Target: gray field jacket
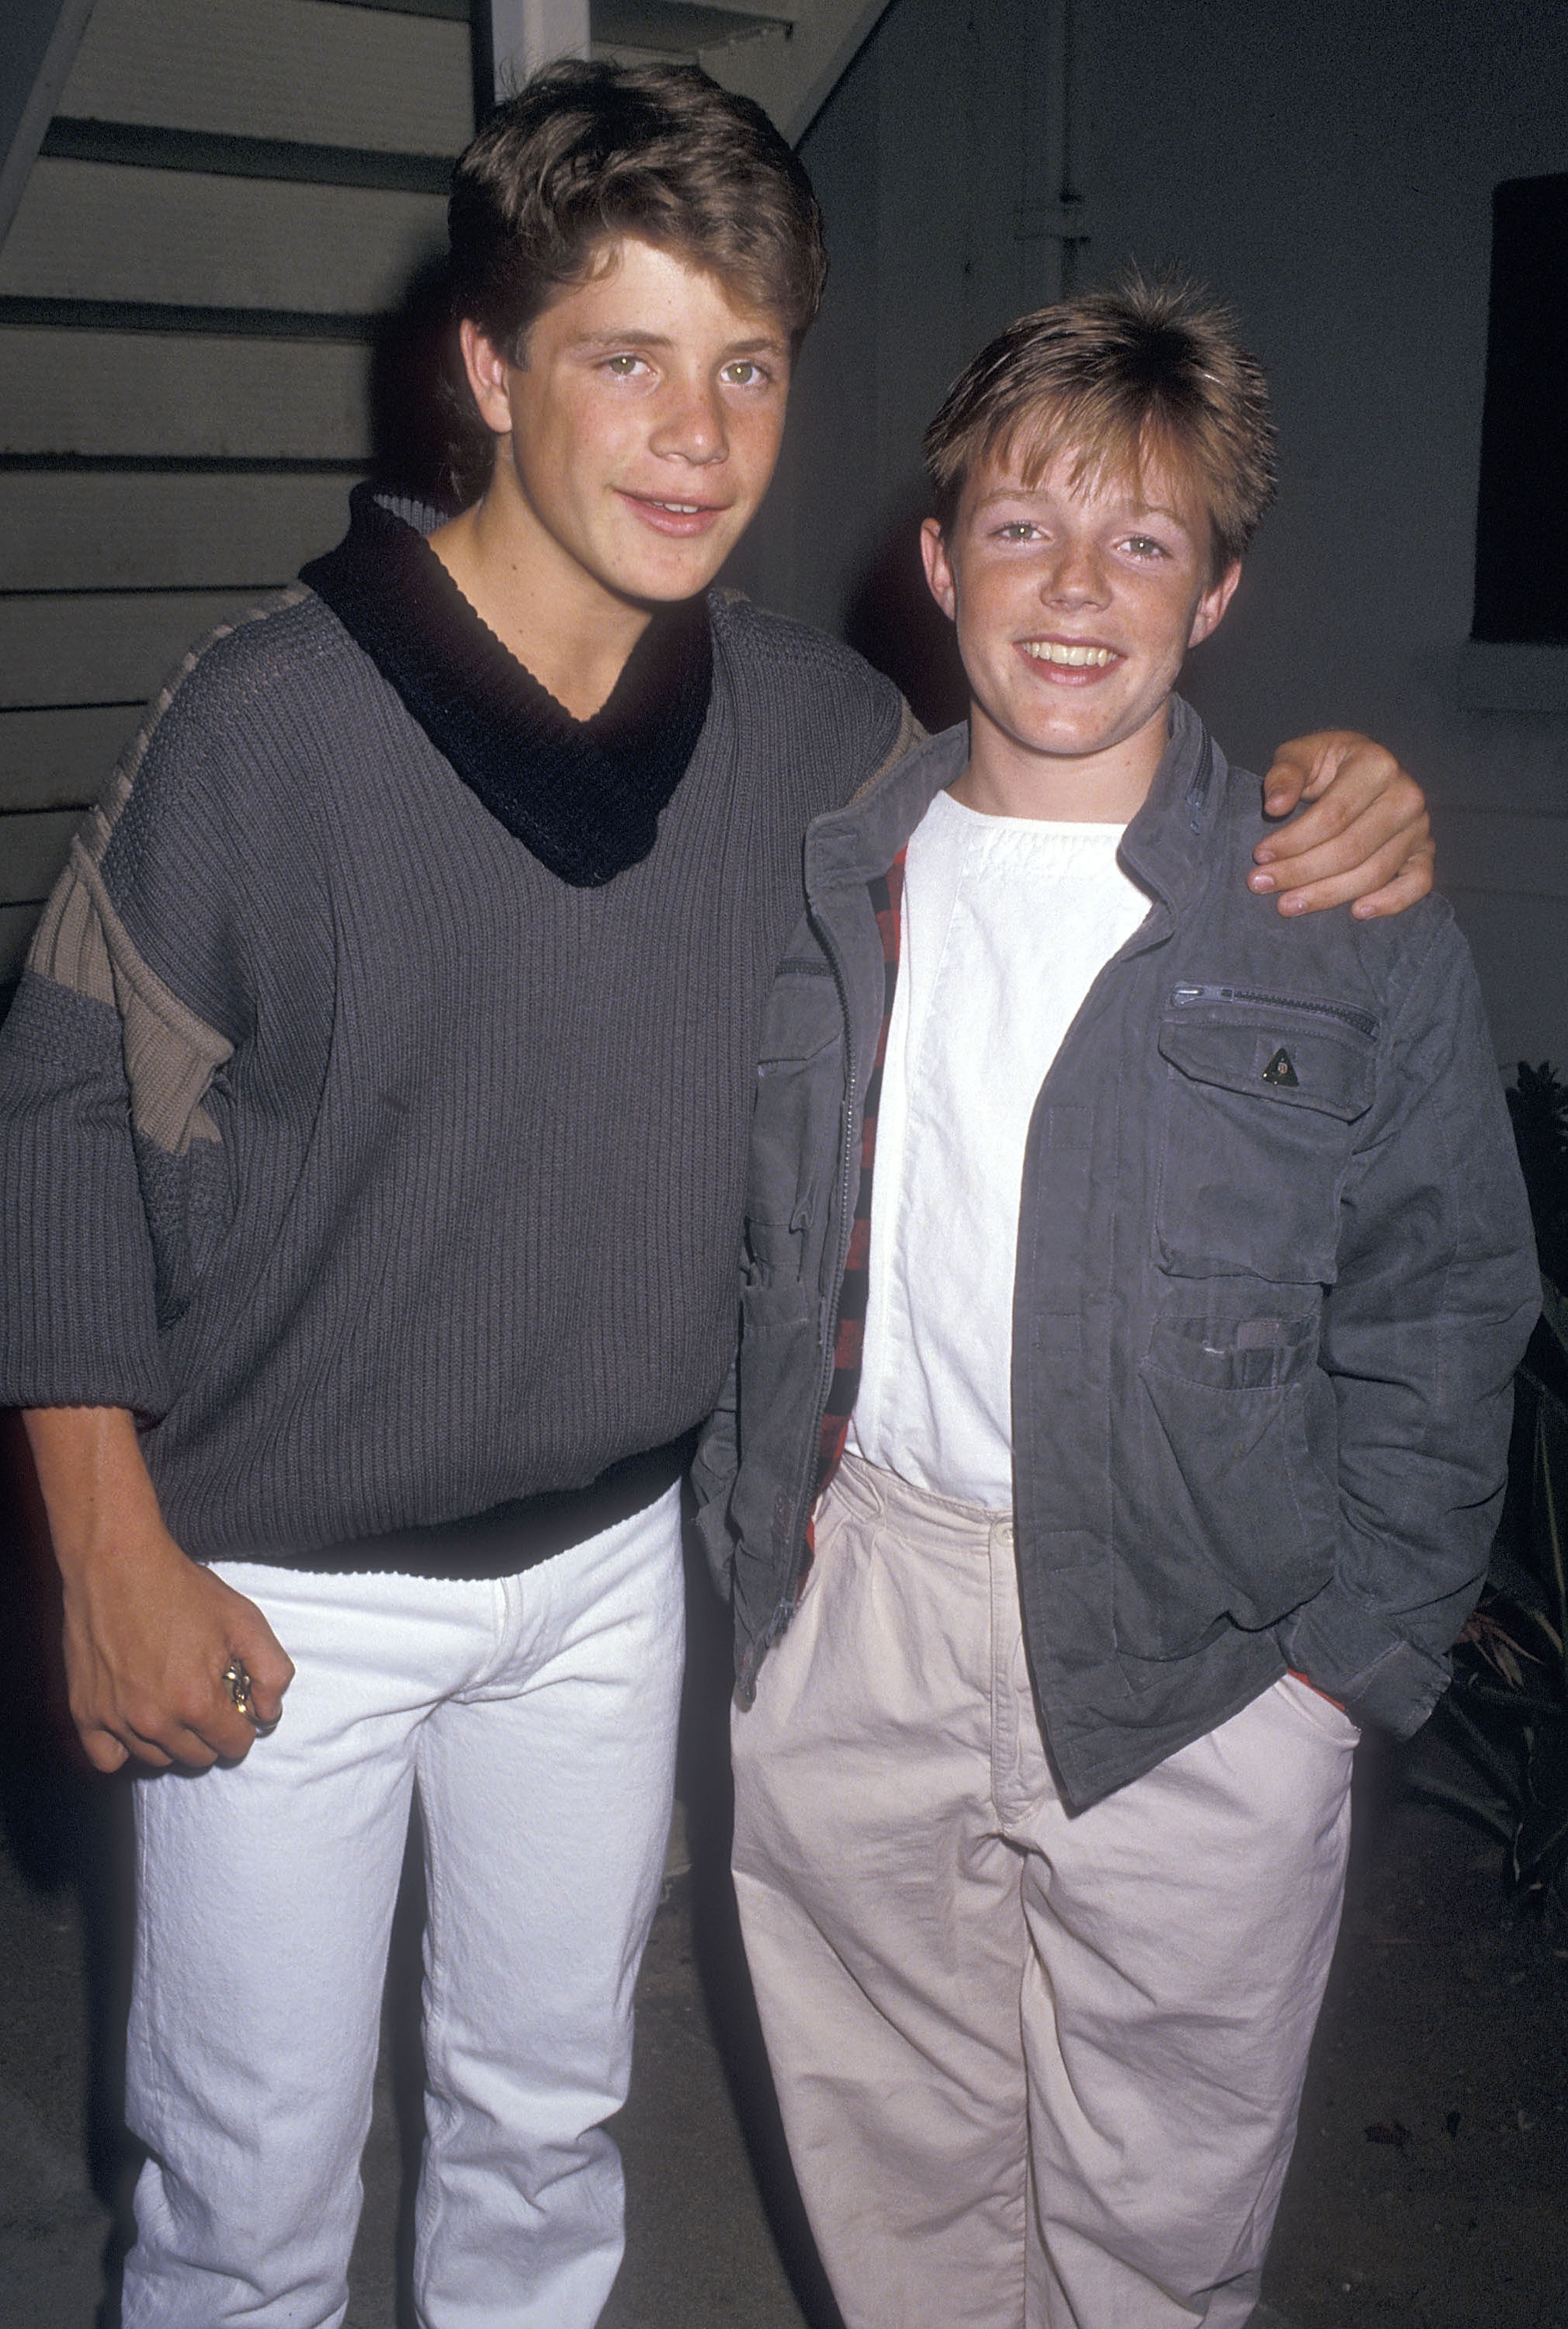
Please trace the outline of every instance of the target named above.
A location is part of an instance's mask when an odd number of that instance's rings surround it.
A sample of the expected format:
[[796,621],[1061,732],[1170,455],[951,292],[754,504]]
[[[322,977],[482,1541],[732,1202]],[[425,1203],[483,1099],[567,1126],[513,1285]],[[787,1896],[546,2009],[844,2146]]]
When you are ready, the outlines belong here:
[[[1178,700],[1169,749],[1119,853],[1150,911],[1092,985],[1038,1095],[1026,1146],[1011,1359],[1016,1537],[1025,1634],[1043,1731],[1066,1802],[1081,1809],[1229,1718],[1291,1666],[1367,1720],[1407,1736],[1446,1686],[1448,1648],[1478,1594],[1502,1490],[1515,1369],[1540,1303],[1528,1213],[1470,959],[1441,900],[1365,923],[1340,910],[1288,922],[1244,882],[1263,823],[1257,778],[1229,768],[1193,712]],[[935,792],[962,770],[967,740],[960,729],[922,744],[846,808],[816,819],[805,843],[808,908],[773,987],[753,1122],[739,1360],[695,1466],[701,1535],[734,1599],[739,1703],[796,1607],[860,1146],[862,1099],[886,998],[883,952],[867,882],[888,868]]]

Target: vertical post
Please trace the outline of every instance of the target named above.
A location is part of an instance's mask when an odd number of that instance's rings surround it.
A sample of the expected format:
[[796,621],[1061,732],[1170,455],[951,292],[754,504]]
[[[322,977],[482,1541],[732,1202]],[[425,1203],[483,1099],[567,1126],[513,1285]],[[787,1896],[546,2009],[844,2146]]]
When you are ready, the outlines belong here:
[[1078,186],[1082,0],[1047,0],[1030,12],[1030,28],[1025,61],[1025,108],[1022,199],[1017,215],[1017,235],[1025,250],[1025,304],[1056,300],[1075,288],[1088,236],[1085,207]]
[[1078,172],[1080,162],[1080,62],[1077,52],[1082,9],[1074,0],[1063,0],[1061,42],[1060,201],[1061,297],[1066,297],[1077,288],[1082,259],[1088,239]]
[[589,0],[488,0],[489,50],[493,96],[498,101],[545,65],[565,56],[586,58],[589,53]]

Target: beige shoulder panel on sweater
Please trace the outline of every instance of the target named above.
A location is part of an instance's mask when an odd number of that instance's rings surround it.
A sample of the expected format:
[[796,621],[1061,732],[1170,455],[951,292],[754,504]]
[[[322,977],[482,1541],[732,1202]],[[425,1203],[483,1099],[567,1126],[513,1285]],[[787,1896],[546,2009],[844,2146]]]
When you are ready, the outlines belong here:
[[296,585],[210,633],[189,651],[154,699],[138,732],[122,757],[100,801],[85,817],[36,931],[27,960],[30,970],[88,999],[114,1007],[120,1018],[133,1127],[143,1138],[171,1155],[183,1155],[196,1139],[217,1140],[217,1127],[202,1103],[216,1070],[232,1055],[232,1045],[183,1003],[140,956],[108,898],[99,872],[116,825],[122,814],[158,725],[182,686],[207,651],[236,629],[307,596],[305,585]]

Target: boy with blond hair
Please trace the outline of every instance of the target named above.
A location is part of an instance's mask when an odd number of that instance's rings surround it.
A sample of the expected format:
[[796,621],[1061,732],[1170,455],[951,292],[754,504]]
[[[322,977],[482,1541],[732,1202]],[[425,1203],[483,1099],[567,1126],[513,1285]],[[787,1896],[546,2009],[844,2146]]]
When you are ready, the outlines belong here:
[[1511,1379],[1538,1301],[1528,1222],[1472,968],[1445,906],[1431,900],[1395,924],[1333,915],[1290,927],[1246,890],[1259,796],[1172,691],[1185,655],[1222,620],[1274,478],[1265,383],[1225,317],[1178,289],[1133,284],[1028,316],[975,358],[927,433],[935,509],[923,537],[929,585],[957,628],[972,709],[807,835],[807,911],[773,989],[754,1120],[737,1392],[698,1458],[705,1536],[732,1585],[737,1631],[735,1872],[745,1937],[792,2149],[819,2244],[850,2329],[1237,2329],[1253,2313],[1342,1900],[1352,1750],[1365,1721],[1408,1736],[1444,1688],[1447,1648],[1476,1597],[1503,1482]]

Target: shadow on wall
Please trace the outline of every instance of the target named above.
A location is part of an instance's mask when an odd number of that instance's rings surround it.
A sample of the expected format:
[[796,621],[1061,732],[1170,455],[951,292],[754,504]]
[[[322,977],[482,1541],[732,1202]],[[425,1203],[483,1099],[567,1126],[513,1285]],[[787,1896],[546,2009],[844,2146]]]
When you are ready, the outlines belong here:
[[925,730],[934,733],[966,717],[969,697],[953,627],[931,596],[925,581],[919,542],[924,504],[911,502],[893,523],[861,575],[849,601],[843,630],[847,642],[898,686]]
[[[48,1548],[47,1527],[19,1415],[0,1413],[0,1843],[32,1891],[46,1896],[75,1892],[80,1909],[87,2045],[86,2164],[93,2194],[112,2216],[103,2268],[112,2287],[132,2235],[129,2200],[142,2154],[124,2126],[124,2040],[131,1974],[133,1839],[128,1775],[108,1779],[89,1768],[73,1743],[61,1649],[60,1579]],[[56,2038],[53,2031],[38,2033],[40,2044]]]
[[463,506],[476,497],[489,474],[493,440],[474,412],[463,373],[445,259],[436,259],[413,275],[396,307],[379,318],[372,344],[369,384],[373,473],[376,482],[447,507]]
[[687,1655],[675,1791],[684,1808],[691,1863],[692,1947],[707,2011],[762,2204],[788,2282],[808,2329],[845,2329],[812,2236],[790,2158],[746,1959],[730,1869],[734,1809],[728,1730],[735,1655],[729,1608],[716,1593],[693,1529],[690,1496],[686,1503]]

